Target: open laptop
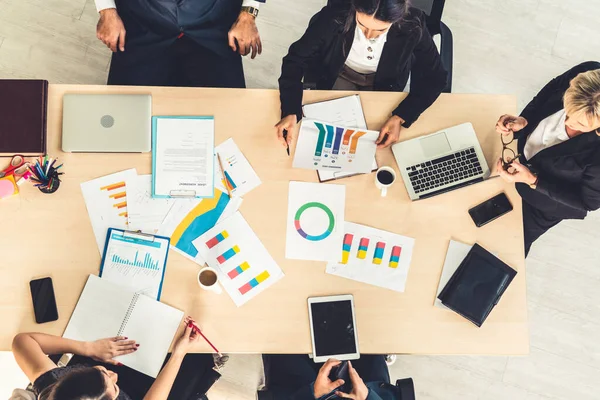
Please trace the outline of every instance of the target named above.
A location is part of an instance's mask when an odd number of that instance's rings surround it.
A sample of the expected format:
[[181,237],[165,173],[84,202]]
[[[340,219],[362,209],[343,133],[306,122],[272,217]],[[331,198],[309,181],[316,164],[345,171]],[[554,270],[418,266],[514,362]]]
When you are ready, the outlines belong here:
[[471,123],[466,123],[452,127],[424,136],[397,143],[391,147],[410,198],[414,200],[430,197],[482,181],[490,177],[490,171],[475,132]]
[[151,148],[151,127],[152,105],[151,95],[147,94],[77,94],[73,93],[63,95],[63,116],[62,149],[66,152],[149,152]]

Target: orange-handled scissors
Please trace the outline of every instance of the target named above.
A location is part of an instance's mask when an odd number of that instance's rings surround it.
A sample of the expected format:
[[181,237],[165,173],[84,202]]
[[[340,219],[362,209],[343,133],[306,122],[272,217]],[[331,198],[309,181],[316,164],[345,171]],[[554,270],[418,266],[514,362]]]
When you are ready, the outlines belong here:
[[0,178],[11,175],[15,174],[19,175],[23,175],[27,171],[28,165],[25,161],[24,156],[20,155],[14,155],[12,158],[8,168],[0,172]]

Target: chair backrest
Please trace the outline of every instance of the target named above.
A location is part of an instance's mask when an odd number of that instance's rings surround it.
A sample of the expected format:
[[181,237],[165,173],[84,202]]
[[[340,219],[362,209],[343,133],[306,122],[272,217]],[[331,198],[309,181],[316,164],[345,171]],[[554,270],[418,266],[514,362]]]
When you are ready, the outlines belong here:
[[445,0],[411,0],[412,6],[421,10],[427,14],[427,25],[431,35],[435,35],[440,33],[440,27],[441,19],[443,12],[445,4]]

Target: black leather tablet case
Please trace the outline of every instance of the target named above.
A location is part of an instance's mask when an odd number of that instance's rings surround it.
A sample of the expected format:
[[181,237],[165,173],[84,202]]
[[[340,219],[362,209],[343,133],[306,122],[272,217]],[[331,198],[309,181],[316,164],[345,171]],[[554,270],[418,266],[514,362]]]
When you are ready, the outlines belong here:
[[480,327],[488,316],[516,275],[516,271],[479,245],[475,244],[438,296],[444,305]]

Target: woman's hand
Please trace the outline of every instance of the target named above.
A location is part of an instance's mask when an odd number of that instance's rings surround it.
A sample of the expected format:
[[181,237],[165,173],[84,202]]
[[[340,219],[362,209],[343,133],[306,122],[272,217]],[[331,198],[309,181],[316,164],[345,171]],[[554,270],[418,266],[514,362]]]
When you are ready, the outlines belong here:
[[379,136],[376,142],[378,148],[384,148],[389,146],[395,143],[399,140],[399,137],[402,126],[401,126],[405,121],[401,118],[394,115],[390,117],[381,129]]
[[512,183],[518,182],[527,184],[532,185],[536,183],[538,178],[525,166],[520,163],[517,159],[513,161],[510,165],[506,171],[503,167],[502,161],[503,160],[499,159],[496,166],[496,169],[499,175],[506,181]]
[[128,337],[119,336],[110,338],[97,340],[92,342],[86,342],[85,346],[86,348],[85,355],[97,361],[109,364],[117,365],[121,364],[117,361],[113,360],[113,358],[131,353],[137,350],[140,345],[135,343],[135,340],[128,340]]
[[349,366],[349,374],[351,382],[353,387],[351,393],[347,394],[342,392],[336,391],[336,395],[339,397],[357,400],[366,400],[368,396],[369,391],[362,379],[354,368],[352,367],[351,362],[348,362]]
[[314,384],[314,397],[317,399],[331,392],[339,387],[345,383],[343,379],[339,379],[333,382],[329,379],[329,375],[333,367],[338,365],[342,362],[334,359],[330,359],[320,368],[318,375]]
[[183,356],[188,353],[195,343],[199,341],[200,336],[194,329],[195,321],[189,316],[184,319],[184,323],[186,324],[184,331],[174,344],[172,354],[177,355]]
[[527,126],[528,122],[525,118],[505,114],[500,117],[496,125],[496,131],[503,135],[508,135],[512,133],[517,132],[521,130]]
[[[297,116],[293,114],[285,117],[280,120],[275,126],[278,139],[284,147],[288,147],[292,141],[292,137],[291,133],[293,129],[297,123]],[[287,143],[283,135],[285,129],[288,133],[287,138]]]

